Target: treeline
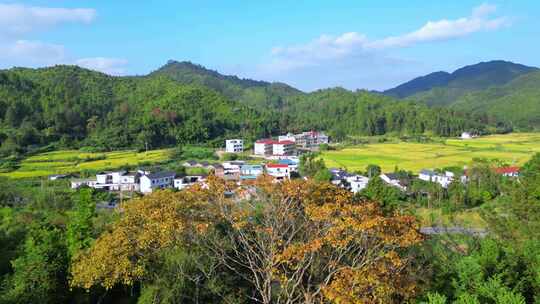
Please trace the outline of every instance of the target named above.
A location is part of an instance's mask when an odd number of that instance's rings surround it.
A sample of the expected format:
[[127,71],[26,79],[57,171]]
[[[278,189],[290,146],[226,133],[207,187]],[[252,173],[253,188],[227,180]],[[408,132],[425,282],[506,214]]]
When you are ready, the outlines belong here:
[[365,91],[358,91],[354,92],[339,88],[316,91],[311,94],[293,97],[288,100],[284,107],[284,112],[288,114],[284,119],[288,119],[282,124],[292,129],[299,130],[309,128],[327,130],[335,138],[344,138],[348,135],[380,135],[390,133],[398,135],[406,135],[431,134],[437,136],[456,136],[466,130],[474,130],[478,132],[487,132],[486,126],[477,121],[476,117],[472,117],[463,112],[459,112],[444,108],[430,108],[420,103],[401,101],[399,102],[392,98],[375,94]]
[[[127,148],[145,149],[183,144],[204,143],[215,146],[222,145],[222,139],[229,137],[242,137],[247,140],[293,131],[303,131],[313,129],[327,130],[335,139],[340,140],[350,135],[411,134],[429,133],[438,136],[454,136],[465,130],[486,131],[486,126],[475,117],[445,108],[429,108],[425,105],[408,102],[397,102],[390,98],[362,91],[353,92],[342,89],[331,89],[305,94],[281,84],[267,84],[257,82],[255,86],[249,86],[249,80],[243,87],[237,84],[241,80],[231,83],[221,80],[222,87],[209,88],[196,81],[186,84],[174,79],[167,74],[156,73],[143,77],[114,77],[72,66],[58,66],[53,68],[33,69],[19,68],[0,72],[0,154],[4,156],[31,151],[52,143],[61,148],[76,148],[88,146],[103,150]],[[232,91],[227,89],[227,84],[236,87]]]

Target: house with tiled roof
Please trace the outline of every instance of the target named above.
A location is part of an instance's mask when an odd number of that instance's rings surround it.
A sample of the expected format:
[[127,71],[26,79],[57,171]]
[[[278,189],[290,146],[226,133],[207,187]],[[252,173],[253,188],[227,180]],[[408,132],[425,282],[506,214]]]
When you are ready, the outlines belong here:
[[279,180],[290,179],[291,171],[291,170],[288,165],[284,164],[266,164],[266,166],[265,166],[267,174],[273,177],[277,180]]

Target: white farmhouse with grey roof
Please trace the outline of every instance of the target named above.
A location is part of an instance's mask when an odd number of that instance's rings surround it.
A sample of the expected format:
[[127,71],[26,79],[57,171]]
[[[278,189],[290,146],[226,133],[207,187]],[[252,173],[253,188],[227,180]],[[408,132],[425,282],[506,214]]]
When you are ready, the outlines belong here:
[[140,177],[140,192],[145,193],[151,193],[155,190],[158,189],[171,188],[173,185],[174,179],[177,174],[173,171],[161,171],[163,172],[158,172],[144,175]]

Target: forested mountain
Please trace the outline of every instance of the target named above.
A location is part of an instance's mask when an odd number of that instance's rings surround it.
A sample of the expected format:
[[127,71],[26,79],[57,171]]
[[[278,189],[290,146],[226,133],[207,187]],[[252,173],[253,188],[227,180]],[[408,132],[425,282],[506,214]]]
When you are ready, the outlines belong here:
[[506,61],[490,61],[464,67],[457,70],[452,73],[442,72],[437,72],[421,77],[415,79],[389,90],[383,92],[384,94],[400,98],[409,98],[421,101],[429,105],[447,105],[453,103],[463,95],[468,93],[486,89],[491,87],[503,85],[522,75],[539,69]]
[[57,66],[52,68],[34,69],[16,69],[0,72],[0,115],[2,122],[0,132],[1,148],[5,153],[14,152],[21,147],[38,146],[53,142],[59,142],[64,146],[90,146],[112,149],[123,147],[154,148],[181,143],[198,143],[221,139],[227,136],[241,134],[247,137],[261,136],[275,132],[264,128],[274,126],[268,121],[275,120],[227,98],[211,89],[195,85],[184,85],[166,77],[114,77],[72,66]]
[[285,97],[302,93],[301,91],[294,88],[283,83],[273,83],[248,79],[241,79],[236,76],[224,75],[199,65],[194,64],[190,62],[181,62],[170,60],[168,63],[150,74],[150,76],[166,76],[183,84],[196,84],[211,88],[231,99],[250,105],[268,107],[280,107]]
[[505,85],[467,94],[458,99],[451,108],[461,111],[482,115],[487,123],[503,122],[516,128],[523,129],[540,128],[540,71],[526,74],[519,77]]
[[[335,139],[339,140],[351,135],[377,135],[391,133],[398,135],[432,134],[440,136],[454,136],[465,130],[475,130],[481,132],[507,131],[513,126],[528,128],[537,125],[534,114],[508,117],[512,109],[505,108],[503,99],[492,108],[478,102],[474,109],[463,105],[478,97],[470,95],[454,107],[430,108],[424,103],[413,100],[398,102],[393,98],[365,91],[352,91],[336,88],[304,93],[283,84],[249,80],[223,75],[189,63],[170,62],[161,69],[147,76],[133,77],[115,77],[73,66],[58,66],[38,69],[18,68],[0,71],[0,156],[22,153],[53,143],[60,147],[77,148],[88,146],[105,150],[128,148],[157,148],[180,144],[203,143],[218,146],[227,136],[242,137],[248,141],[285,132],[317,129],[326,130]],[[521,86],[513,82],[499,95],[509,99],[521,96]],[[523,92],[535,97],[534,88],[535,77],[523,82]],[[528,104],[536,101],[516,99],[516,103]],[[502,111],[506,111],[505,115],[498,115]]]
[[415,94],[424,91],[428,91],[436,87],[441,87],[446,86],[449,82],[451,77],[450,73],[443,71],[437,71],[424,76],[421,76],[402,84],[390,89],[384,91],[383,94],[394,97],[400,98],[404,98]]
[[428,132],[443,136],[454,136],[465,130],[480,129],[484,127],[476,123],[476,119],[465,114],[446,109],[432,109],[423,104],[412,101],[398,103],[393,98],[380,95],[361,90],[354,92],[340,88],[317,90],[307,95],[293,97],[288,100],[283,112],[289,114],[283,118],[289,120],[282,124],[293,130],[304,130],[311,127],[317,129],[328,130],[334,138],[342,138],[348,135],[356,134],[369,135],[379,135],[391,132],[406,135],[421,134]]

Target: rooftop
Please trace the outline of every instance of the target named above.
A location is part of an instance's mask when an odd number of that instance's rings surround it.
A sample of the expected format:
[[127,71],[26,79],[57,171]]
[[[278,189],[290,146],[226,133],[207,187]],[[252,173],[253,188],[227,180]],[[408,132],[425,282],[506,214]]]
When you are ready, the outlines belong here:
[[158,172],[146,175],[148,178],[153,179],[175,176],[176,174],[176,172],[172,171],[160,171],[162,172]]
[[497,168],[496,167],[495,172],[499,174],[503,174],[518,173],[520,169],[521,168],[514,166],[510,166],[512,167],[503,167]]
[[284,164],[267,164],[266,167],[269,168],[288,168],[288,165]]

